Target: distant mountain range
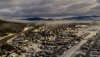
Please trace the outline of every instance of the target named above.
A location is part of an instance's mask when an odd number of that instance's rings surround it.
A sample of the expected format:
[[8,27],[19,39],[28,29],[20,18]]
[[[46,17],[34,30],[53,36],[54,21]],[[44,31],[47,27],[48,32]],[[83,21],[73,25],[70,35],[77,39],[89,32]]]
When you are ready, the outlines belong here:
[[37,17],[28,17],[24,19],[21,20],[27,20],[32,21],[39,20],[37,21],[42,20],[43,20],[43,18]]
[[41,21],[41,20],[45,21],[49,20],[53,21],[55,19],[50,18],[46,18],[38,17],[28,17],[21,20],[25,20],[34,21]]
[[100,20],[100,16],[96,16],[95,15],[91,16],[76,16],[65,18],[62,19],[64,20]]
[[43,21],[52,20],[50,21],[57,20],[100,20],[100,16],[97,16],[93,15],[91,16],[77,16],[67,17],[59,19],[53,18],[48,18],[36,17],[28,17],[21,20],[23,20],[36,21],[45,20]]

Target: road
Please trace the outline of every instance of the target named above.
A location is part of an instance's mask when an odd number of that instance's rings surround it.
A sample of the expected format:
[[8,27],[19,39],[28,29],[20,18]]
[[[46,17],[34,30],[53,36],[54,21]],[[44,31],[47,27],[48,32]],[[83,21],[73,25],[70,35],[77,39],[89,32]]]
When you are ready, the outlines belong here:
[[26,27],[22,32],[13,34],[9,34],[9,35],[2,37],[0,37],[0,44],[5,42],[11,39],[12,38],[16,37],[16,36],[20,35],[26,31],[30,30],[31,29],[33,28],[31,27]]
[[5,42],[10,39],[16,35],[18,34],[10,34],[4,37],[0,37],[0,44]]
[[85,37],[81,42],[80,40],[80,43],[74,46],[68,50],[63,53],[64,54],[60,56],[63,57],[71,57],[82,45],[87,42],[89,38],[90,38],[94,35],[97,35],[95,34],[99,31],[98,30],[96,31],[88,31],[91,33],[89,35]]

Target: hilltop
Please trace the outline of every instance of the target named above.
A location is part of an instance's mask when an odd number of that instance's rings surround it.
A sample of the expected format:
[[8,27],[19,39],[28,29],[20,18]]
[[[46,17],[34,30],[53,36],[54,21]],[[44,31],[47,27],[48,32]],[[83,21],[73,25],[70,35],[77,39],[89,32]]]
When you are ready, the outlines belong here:
[[18,33],[22,31],[26,25],[27,24],[22,23],[10,22],[2,20],[0,20],[0,36],[4,36],[10,33]]

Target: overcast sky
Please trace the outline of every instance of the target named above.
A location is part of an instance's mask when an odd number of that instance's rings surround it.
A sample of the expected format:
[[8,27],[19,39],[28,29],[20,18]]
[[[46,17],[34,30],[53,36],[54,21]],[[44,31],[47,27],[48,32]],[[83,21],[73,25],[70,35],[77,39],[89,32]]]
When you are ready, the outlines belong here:
[[57,17],[63,16],[67,16],[82,15],[100,15],[100,0],[0,0],[0,16],[33,16],[48,17],[55,17],[59,16]]

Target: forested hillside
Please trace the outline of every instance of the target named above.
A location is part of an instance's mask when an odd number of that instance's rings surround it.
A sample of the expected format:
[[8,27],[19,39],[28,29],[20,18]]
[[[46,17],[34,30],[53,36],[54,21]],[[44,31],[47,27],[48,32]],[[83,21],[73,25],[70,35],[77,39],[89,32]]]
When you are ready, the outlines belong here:
[[6,21],[0,20],[0,36],[4,36],[10,33],[17,33],[22,31],[26,25],[27,24],[21,23],[10,22]]

